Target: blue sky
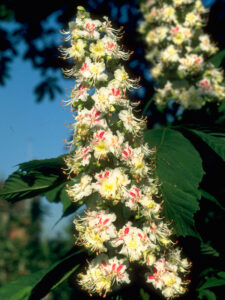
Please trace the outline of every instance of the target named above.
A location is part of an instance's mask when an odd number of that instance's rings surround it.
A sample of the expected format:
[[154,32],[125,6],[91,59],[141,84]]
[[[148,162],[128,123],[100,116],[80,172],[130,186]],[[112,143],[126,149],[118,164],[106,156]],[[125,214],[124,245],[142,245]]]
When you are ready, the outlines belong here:
[[[33,92],[34,87],[38,84],[41,79],[39,72],[32,68],[30,63],[17,57],[13,63],[10,70],[11,77],[7,82],[5,86],[0,86],[0,97],[1,101],[0,120],[1,141],[0,152],[1,150],[0,179],[5,180],[11,173],[17,169],[17,164],[33,159],[40,159],[56,157],[65,153],[63,140],[68,137],[68,127],[64,125],[65,121],[73,121],[72,115],[68,108],[61,106],[61,100],[68,92],[68,90],[73,83],[68,79],[64,79],[60,69],[58,70],[59,84],[65,92],[61,96],[59,95],[52,101],[46,97],[41,104],[35,103],[35,96]],[[45,235],[55,235],[61,227],[65,226],[65,222],[60,222],[52,231],[52,227],[61,215],[61,204],[48,204],[47,200],[42,200],[43,207],[46,212],[46,216],[44,220]],[[60,44],[60,34],[58,38]]]
[[[0,88],[1,108],[0,115],[1,113],[0,123],[2,143],[1,144],[1,165],[0,174],[1,178],[6,178],[11,172],[15,170],[18,163],[33,159],[38,159],[54,157],[64,153],[64,145],[63,141],[67,135],[67,128],[63,122],[72,120],[71,115],[68,109],[64,110],[60,103],[61,102],[60,95],[53,101],[46,99],[40,104],[35,103],[35,98],[32,90],[40,79],[38,72],[33,69],[28,63],[17,58],[13,64],[11,72],[12,78],[8,81],[6,86]],[[60,81],[62,87],[69,87],[71,84],[70,80],[66,81],[62,77]]]

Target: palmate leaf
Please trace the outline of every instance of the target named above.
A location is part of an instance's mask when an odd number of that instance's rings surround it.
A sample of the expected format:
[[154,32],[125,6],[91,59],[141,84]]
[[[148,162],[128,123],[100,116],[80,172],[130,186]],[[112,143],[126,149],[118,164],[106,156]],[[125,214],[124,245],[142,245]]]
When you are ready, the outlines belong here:
[[0,288],[0,300],[28,300],[40,299],[45,296],[48,292],[56,287],[68,278],[79,266],[79,262],[80,258],[79,254],[80,254],[85,250],[80,250],[65,258],[57,262],[49,268],[44,269],[29,275],[22,276],[19,278],[5,285]]
[[50,190],[52,190],[56,188],[67,180],[61,169],[64,167],[64,164],[62,156],[56,158],[50,159],[39,160],[35,160],[25,163],[20,164],[18,170],[9,176],[5,183],[3,188],[0,192],[0,197],[11,202],[15,202],[32,197],[43,194]]
[[145,133],[145,140],[152,149],[156,147],[156,151],[154,158],[156,167],[154,171],[156,176],[159,178],[159,182],[162,183],[160,187],[164,202],[163,206],[165,215],[168,220],[173,220],[173,224],[175,232],[178,236],[188,236],[186,235],[198,236],[195,229],[194,220],[194,214],[199,208],[198,201],[202,195],[198,189],[199,183],[201,182],[204,172],[202,166],[202,161],[200,156],[191,143],[180,133],[170,129],[165,128],[163,129],[159,129],[147,130]]

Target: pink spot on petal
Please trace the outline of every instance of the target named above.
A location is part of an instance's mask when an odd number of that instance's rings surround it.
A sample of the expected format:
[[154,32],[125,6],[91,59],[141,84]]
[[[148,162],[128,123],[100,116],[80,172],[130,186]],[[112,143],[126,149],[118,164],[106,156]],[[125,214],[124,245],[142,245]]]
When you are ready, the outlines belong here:
[[136,194],[132,192],[129,192],[129,193],[132,197],[136,198]]
[[87,68],[87,63],[84,63],[81,69],[81,71],[85,71]]
[[123,266],[124,265],[120,265],[117,269],[117,272],[120,272],[122,270]]
[[142,240],[143,238],[143,237],[139,232],[138,235]]
[[128,228],[130,227],[126,227],[124,231],[125,234],[128,234],[130,229]]
[[107,219],[103,222],[104,226],[108,221],[109,223],[109,218]]
[[106,171],[104,175],[104,178],[108,177],[110,173],[109,171]]

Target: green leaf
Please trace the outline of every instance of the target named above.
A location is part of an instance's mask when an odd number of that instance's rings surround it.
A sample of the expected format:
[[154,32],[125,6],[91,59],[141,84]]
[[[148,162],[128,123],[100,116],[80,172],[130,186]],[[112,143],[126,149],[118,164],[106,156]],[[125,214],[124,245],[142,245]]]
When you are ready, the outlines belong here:
[[159,178],[159,182],[162,183],[161,187],[164,203],[164,212],[167,219],[175,221],[174,222],[175,233],[179,236],[188,236],[186,235],[198,236],[195,229],[194,220],[194,214],[199,208],[198,200],[200,199],[201,194],[198,188],[204,173],[202,166],[202,161],[200,156],[191,143],[180,133],[170,129],[165,128],[163,129],[156,129],[145,131],[145,140],[151,148],[156,147],[155,160],[156,167],[154,171],[155,175]]
[[214,150],[225,162],[225,137],[221,136],[222,137],[216,137],[210,134],[205,133],[201,131],[194,130],[190,130],[194,133],[200,137],[204,142],[208,144],[211,149]]
[[56,224],[65,217],[75,212],[76,210],[79,206],[79,204],[77,203],[72,202],[70,197],[69,197],[67,192],[66,190],[68,185],[70,186],[78,182],[80,177],[77,177],[76,179],[65,182],[59,185],[55,188],[45,193],[45,195],[48,201],[53,202],[61,202],[63,206],[63,212],[61,217],[57,222]]
[[66,183],[64,182],[60,184],[54,188],[49,191],[45,193],[45,196],[49,202],[60,202],[60,196],[62,192],[62,190],[66,188]]
[[[66,188],[64,187],[61,191],[60,196],[61,202],[63,206],[63,213],[65,213],[71,209],[73,208],[71,207],[76,207],[77,209],[78,205],[76,202],[76,206],[74,202],[72,204],[71,200],[70,196],[69,198],[67,191],[66,193]],[[70,185],[72,184],[72,181],[71,181],[66,184]],[[73,183],[74,185],[74,182]]]
[[123,300],[122,296],[120,295],[115,295],[117,296],[113,296],[109,299],[112,300]]
[[43,270],[36,272],[31,275],[26,275],[19,278],[7,284],[6,284],[0,288],[0,299],[3,300],[25,300],[29,299],[30,294],[33,288],[45,274],[46,270]]
[[210,59],[209,58],[209,62],[210,62],[217,68],[221,65],[225,57],[225,49],[224,49],[218,53]]
[[[82,253],[84,250],[80,250],[65,258],[57,262],[49,268],[44,269],[29,275],[22,276],[19,278],[5,285],[0,288],[0,300],[25,300],[32,299],[32,297],[36,297],[36,299],[40,299],[48,293],[48,292],[56,287],[68,278],[79,266],[79,264],[74,265],[75,261],[76,263],[81,259],[77,255]],[[37,297],[38,294],[41,297]]]
[[205,289],[206,290],[202,290],[199,292],[198,299],[203,299],[203,297],[206,297],[207,300],[215,300],[217,299],[215,293],[209,290]]
[[13,19],[15,12],[8,7],[7,8],[7,4],[0,4],[0,19],[4,21],[11,21]]
[[[218,109],[219,112],[224,114],[225,112],[225,103],[223,100],[220,104],[219,108]],[[219,118],[222,118],[224,121],[224,115]]]
[[224,280],[225,278],[225,272],[218,272],[217,274],[218,276],[223,278]]
[[199,289],[200,290],[216,287],[225,285],[225,279],[223,278],[218,278],[214,276],[207,278],[205,282]]
[[32,160],[27,162],[21,163],[18,165],[20,170],[29,172],[30,171],[43,171],[43,172],[47,170],[49,172],[59,174],[57,173],[61,173],[61,168],[63,168],[65,166],[63,158],[65,157],[65,155],[61,155],[61,156],[54,158],[38,160]]
[[59,157],[50,159],[34,160],[20,164],[18,170],[8,177],[3,188],[0,192],[0,197],[11,202],[16,202],[25,199],[33,197],[39,195],[45,195],[48,201],[53,202],[61,202],[63,206],[63,211],[62,218],[72,213],[76,210],[78,206],[76,204],[72,203],[66,191],[66,185],[72,185],[79,181],[79,177],[69,181],[62,171],[65,167],[63,157],[65,156],[59,156]]
[[3,188],[0,192],[0,197],[4,199],[12,202],[16,202],[25,199],[33,197],[41,194],[57,185],[57,181],[58,177],[52,174],[45,176],[40,172],[29,172],[27,175],[20,171],[16,171],[11,175],[7,179]]
[[19,164],[19,169],[9,176],[5,183],[3,188],[0,192],[0,197],[11,202],[14,202],[33,197],[38,195],[43,194],[50,190],[52,190],[56,188],[67,180],[61,169],[64,165],[62,156],[52,159],[36,160],[31,161],[25,163]]
[[51,289],[52,290],[59,286],[61,284],[67,279],[77,270],[80,265],[79,264],[75,266],[70,270],[71,271],[66,272],[62,278],[55,284],[54,285]]
[[60,184],[55,188],[45,193],[45,195],[48,201],[53,202],[61,202],[63,205],[63,212],[65,212],[72,204],[71,199],[68,195],[67,190],[66,192],[67,186],[70,186],[78,182],[80,177],[77,177],[76,179],[72,181],[72,180],[65,182],[64,182]]
[[140,291],[141,300],[150,300],[150,297],[148,293],[143,290],[145,289],[141,288]]
[[200,189],[203,199],[204,198],[208,200],[217,205],[220,209],[225,210],[225,209],[216,198],[204,190]]
[[202,240],[201,242],[201,254],[206,255],[211,255],[217,257],[219,257],[220,253],[219,255],[219,252],[214,249],[210,244],[210,242],[204,243]]

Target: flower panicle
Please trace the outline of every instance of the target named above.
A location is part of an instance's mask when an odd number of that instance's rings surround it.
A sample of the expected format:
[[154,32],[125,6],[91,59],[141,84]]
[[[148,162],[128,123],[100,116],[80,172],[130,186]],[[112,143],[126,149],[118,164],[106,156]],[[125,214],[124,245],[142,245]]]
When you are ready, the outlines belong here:
[[[145,119],[136,116],[137,103],[131,103],[128,98],[128,91],[138,87],[138,80],[130,79],[128,72],[120,61],[128,59],[130,53],[123,51],[119,44],[123,29],[115,30],[106,16],[103,21],[90,19],[90,14],[79,6],[76,20],[69,23],[69,33],[65,32],[69,48],[62,48],[62,55],[73,62],[73,66],[66,72],[67,76],[75,78],[75,86],[65,104],[71,108],[74,113],[75,124],[71,124],[73,135],[70,145],[72,150],[65,160],[66,168],[65,172],[69,174],[72,183],[67,187],[67,192],[72,201],[81,205],[86,204],[86,210],[76,214],[74,221],[76,244],[82,246],[97,255],[89,264],[84,273],[78,274],[78,283],[90,294],[96,293],[103,296],[122,285],[129,283],[128,266],[135,262],[148,268],[153,277],[156,263],[161,259],[168,260],[174,250],[171,226],[161,216],[163,202],[159,193],[159,185],[152,168],[152,158],[155,152],[144,143],[143,132],[145,125]],[[176,295],[183,292],[182,288],[185,272],[177,267],[175,278],[167,279],[165,274],[162,286],[156,286],[153,280],[148,282],[166,294]],[[179,266],[180,260],[173,254],[173,264]],[[164,291],[168,286],[169,280],[172,291]]]
[[[219,103],[225,99],[225,84],[222,71],[209,62],[209,58],[217,52],[218,48],[211,40],[209,35],[204,32],[204,27],[208,19],[209,10],[205,8],[200,0],[146,1],[142,3],[141,8],[145,20],[140,24],[139,31],[143,36],[147,46],[147,52],[146,57],[152,64],[151,74],[157,83],[157,87],[153,98],[158,105],[166,106],[171,99],[186,109],[200,109],[208,102],[214,101]],[[219,75],[216,78],[215,74]],[[182,8],[182,15],[180,12]]]

